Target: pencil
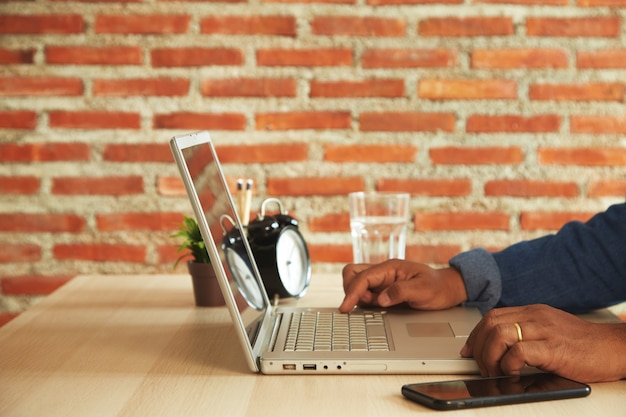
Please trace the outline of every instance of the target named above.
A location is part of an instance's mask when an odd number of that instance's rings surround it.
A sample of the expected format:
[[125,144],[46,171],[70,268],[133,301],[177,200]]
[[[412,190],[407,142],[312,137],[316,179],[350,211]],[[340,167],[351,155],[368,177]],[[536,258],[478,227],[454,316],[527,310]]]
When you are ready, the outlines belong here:
[[244,201],[244,212],[242,217],[243,221],[242,224],[247,227],[249,223],[250,219],[251,202],[253,179],[247,179],[246,183],[246,187]]
[[245,199],[244,184],[244,180],[240,178],[240,179],[237,180],[237,203],[238,215],[243,225],[244,218],[245,208]]

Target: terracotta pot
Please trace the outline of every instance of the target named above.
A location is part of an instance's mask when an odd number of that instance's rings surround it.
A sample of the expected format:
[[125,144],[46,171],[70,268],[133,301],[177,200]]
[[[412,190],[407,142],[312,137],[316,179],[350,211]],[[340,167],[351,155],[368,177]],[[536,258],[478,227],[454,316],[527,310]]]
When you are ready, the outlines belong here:
[[189,272],[191,275],[195,302],[196,306],[221,306],[225,305],[224,299],[221,292],[216,276],[211,264],[201,263],[190,261],[187,263]]

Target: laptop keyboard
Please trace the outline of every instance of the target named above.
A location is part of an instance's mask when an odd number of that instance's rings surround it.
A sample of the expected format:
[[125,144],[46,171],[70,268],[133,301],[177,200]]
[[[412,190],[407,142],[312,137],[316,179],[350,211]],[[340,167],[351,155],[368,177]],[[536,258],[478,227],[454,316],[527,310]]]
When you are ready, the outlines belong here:
[[297,352],[314,351],[389,351],[389,344],[384,325],[383,313],[377,312],[355,312],[344,314],[336,312],[303,312],[292,314],[284,350]]

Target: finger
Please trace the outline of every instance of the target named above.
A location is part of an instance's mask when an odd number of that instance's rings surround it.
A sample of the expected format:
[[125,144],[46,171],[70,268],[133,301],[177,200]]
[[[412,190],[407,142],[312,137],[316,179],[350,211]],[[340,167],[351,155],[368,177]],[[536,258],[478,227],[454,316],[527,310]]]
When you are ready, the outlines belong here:
[[386,284],[390,284],[394,282],[396,278],[397,267],[400,261],[396,260],[389,260],[378,264],[370,265],[365,264],[353,265],[344,272],[344,286],[345,298],[340,307],[340,311],[345,312],[353,308],[359,301],[368,304],[376,304],[378,295],[384,288]]
[[508,353],[513,346],[519,343],[517,329],[512,323],[502,323],[491,328],[479,353],[476,358],[480,368],[487,376],[497,376],[502,375],[501,362],[502,358]]
[[523,314],[524,307],[511,307],[507,308],[502,308],[494,309],[488,312],[475,327],[470,334],[465,344],[460,352],[461,356],[466,357],[475,357],[477,352],[482,352],[486,338],[492,328],[500,324],[507,323],[513,323],[520,318],[520,314]]
[[375,298],[371,292],[367,289],[367,285],[364,286],[360,285],[352,285],[346,292],[343,300],[339,307],[339,311],[343,313],[349,312],[351,310],[357,305],[363,303],[367,304],[371,304]]
[[502,358],[500,365],[502,372],[507,375],[519,375],[521,371],[526,365],[538,368],[547,372],[554,372],[558,370],[551,365],[553,356],[553,352],[549,349],[548,344],[543,341],[529,341],[518,343],[513,346],[509,350]]
[[[345,296],[339,308],[340,312],[348,312],[356,305],[359,303],[373,304],[377,298],[370,289],[380,285],[381,279],[379,275],[370,273],[371,271],[367,265],[362,265],[363,269],[356,273],[352,279],[344,277],[344,288]],[[358,270],[359,268],[354,269]]]
[[421,309],[428,306],[428,302],[432,301],[432,293],[429,288],[425,288],[421,279],[410,279],[397,281],[385,288],[378,296],[378,304],[384,307],[396,305],[403,303],[408,303],[412,308]]
[[472,357],[476,355],[473,353],[480,351],[479,346],[476,345],[482,345],[481,339],[483,340],[489,328],[497,323],[497,317],[502,309],[493,309],[488,312],[477,324],[471,332],[461,352],[462,356],[467,357]]
[[360,273],[368,268],[370,266],[367,264],[347,264],[343,269],[342,274],[344,290],[348,288],[350,284],[358,275]]
[[392,284],[383,290],[378,296],[378,304],[383,307],[393,306],[401,303],[409,301],[411,297],[411,288],[415,280],[411,280],[409,281],[397,281]]

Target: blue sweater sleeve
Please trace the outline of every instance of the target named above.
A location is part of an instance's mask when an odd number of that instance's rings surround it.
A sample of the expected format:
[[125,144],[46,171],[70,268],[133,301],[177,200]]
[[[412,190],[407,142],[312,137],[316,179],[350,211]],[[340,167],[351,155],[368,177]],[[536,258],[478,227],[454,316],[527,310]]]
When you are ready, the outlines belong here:
[[586,222],[568,222],[558,233],[515,244],[499,252],[491,254],[481,249],[474,250],[460,254],[450,260],[450,265],[458,269],[463,276],[468,294],[466,305],[478,307],[483,313],[494,307],[522,305],[537,303],[544,303],[574,313],[580,313],[626,301],[626,204],[617,204]]

